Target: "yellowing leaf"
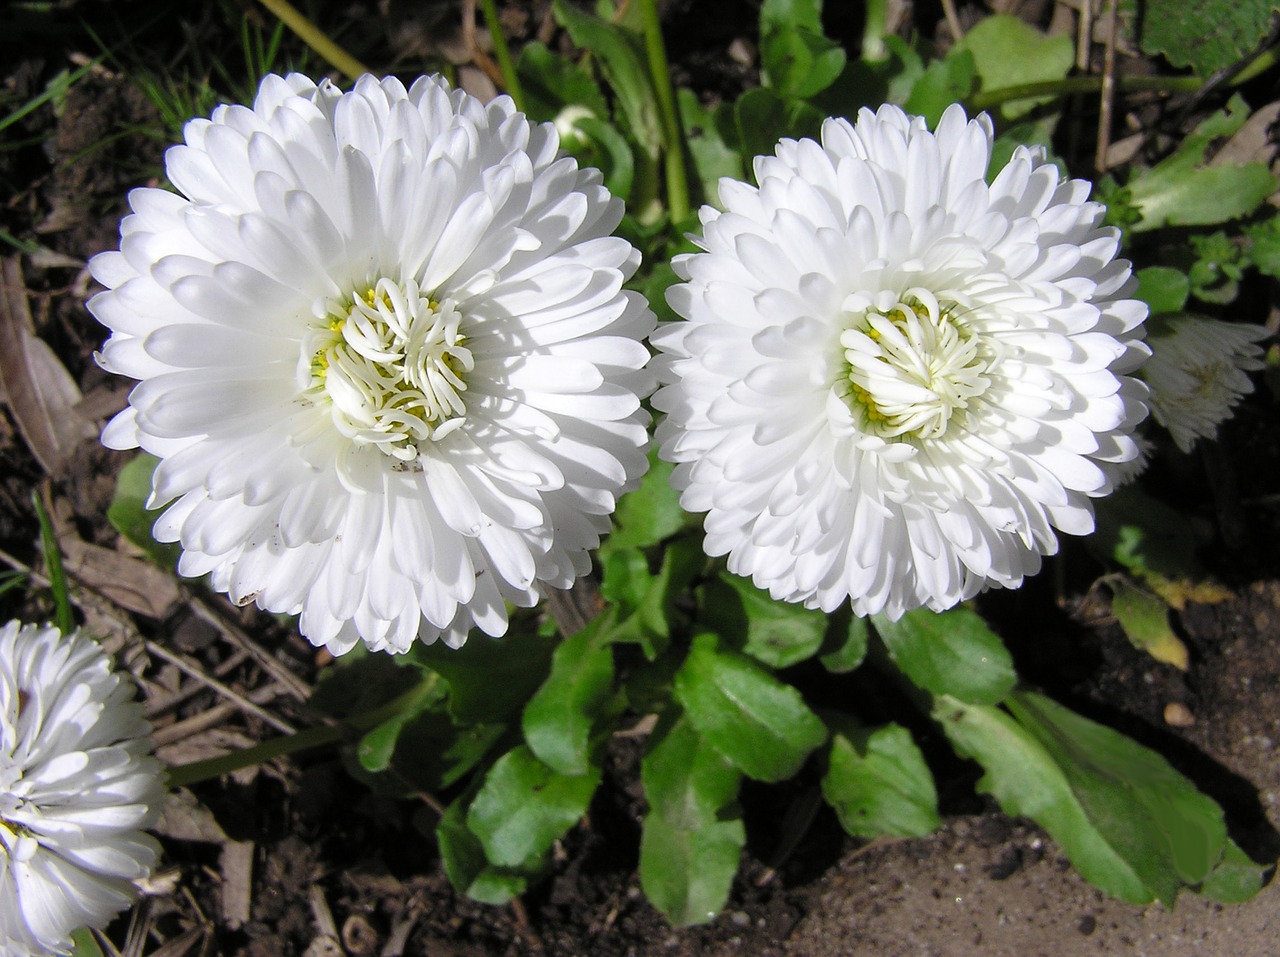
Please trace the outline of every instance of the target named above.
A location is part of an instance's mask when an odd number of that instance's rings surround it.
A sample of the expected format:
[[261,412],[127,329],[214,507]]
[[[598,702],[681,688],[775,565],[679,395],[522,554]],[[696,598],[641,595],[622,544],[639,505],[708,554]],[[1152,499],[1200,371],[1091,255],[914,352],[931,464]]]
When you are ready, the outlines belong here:
[[1113,593],[1112,610],[1133,646],[1146,652],[1158,661],[1173,665],[1183,671],[1187,670],[1189,662],[1187,647],[1173,632],[1168,619],[1168,604],[1158,596],[1137,587],[1122,577],[1114,576],[1107,582]]

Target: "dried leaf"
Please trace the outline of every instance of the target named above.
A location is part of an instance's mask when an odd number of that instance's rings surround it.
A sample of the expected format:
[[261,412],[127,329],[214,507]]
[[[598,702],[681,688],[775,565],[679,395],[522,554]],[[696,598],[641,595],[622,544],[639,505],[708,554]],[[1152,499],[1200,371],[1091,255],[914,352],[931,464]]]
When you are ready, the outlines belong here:
[[221,911],[225,924],[232,930],[240,929],[251,920],[252,888],[252,871],[256,845],[252,842],[226,841],[218,857],[223,880],[220,896]]
[[0,261],[0,380],[7,404],[28,447],[47,473],[56,477],[64,473],[71,451],[79,441],[94,434],[92,425],[80,416],[75,407],[81,400],[80,391],[66,369],[45,342],[36,337],[19,260],[14,256]]
[[1220,148],[1207,165],[1212,166],[1233,166],[1259,162],[1270,166],[1277,153],[1277,145],[1270,133],[1280,118],[1280,101],[1276,101],[1255,110],[1239,130]]
[[65,531],[57,538],[64,566],[70,576],[125,610],[159,620],[166,619],[183,599],[174,578],[151,562],[81,540],[74,534]]
[[158,822],[151,828],[156,834],[172,840],[219,844],[226,842],[228,838],[210,810],[206,807],[187,789],[180,788],[166,794]]

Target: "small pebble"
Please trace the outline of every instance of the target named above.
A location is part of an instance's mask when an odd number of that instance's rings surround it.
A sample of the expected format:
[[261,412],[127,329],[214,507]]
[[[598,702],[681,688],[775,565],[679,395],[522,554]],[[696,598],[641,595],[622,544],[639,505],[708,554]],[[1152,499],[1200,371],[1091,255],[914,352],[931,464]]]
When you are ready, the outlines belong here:
[[1187,706],[1179,702],[1170,702],[1164,707],[1163,716],[1165,723],[1171,726],[1182,728],[1189,727],[1195,724],[1195,717]]

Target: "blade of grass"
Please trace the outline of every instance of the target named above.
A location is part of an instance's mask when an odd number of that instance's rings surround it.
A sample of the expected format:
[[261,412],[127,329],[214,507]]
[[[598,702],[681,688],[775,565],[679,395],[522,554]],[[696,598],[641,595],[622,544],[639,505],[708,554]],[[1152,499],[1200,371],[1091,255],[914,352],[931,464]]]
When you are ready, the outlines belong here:
[[40,524],[42,549],[51,590],[55,605],[55,624],[64,635],[70,634],[76,628],[71,606],[66,577],[52,522],[38,490],[32,490],[32,501]]
[[0,120],[0,132],[15,123],[49,101],[65,95],[72,85],[98,66],[101,58],[96,58],[72,73],[61,75],[50,82],[45,91],[28,101],[12,113]]
[[277,757],[346,740],[355,734],[365,732],[402,713],[409,713],[432,692],[438,677],[429,672],[421,683],[384,705],[331,724],[317,725],[291,734],[269,739],[251,747],[216,757],[170,768],[168,772],[169,787],[186,786],[266,762]]
[[36,243],[26,240],[22,240],[14,236],[0,228],[0,241],[9,244],[22,253],[29,255],[33,254],[39,251],[40,247]]
[[24,584],[27,580],[27,573],[21,570],[10,570],[0,574],[0,596]]
[[262,4],[322,58],[350,79],[373,72],[340,46],[286,0],[259,0]]
[[501,72],[506,92],[510,95],[518,110],[524,111],[524,99],[523,92],[505,35],[502,31],[498,16],[495,0],[480,0],[480,4],[493,41],[494,54]]

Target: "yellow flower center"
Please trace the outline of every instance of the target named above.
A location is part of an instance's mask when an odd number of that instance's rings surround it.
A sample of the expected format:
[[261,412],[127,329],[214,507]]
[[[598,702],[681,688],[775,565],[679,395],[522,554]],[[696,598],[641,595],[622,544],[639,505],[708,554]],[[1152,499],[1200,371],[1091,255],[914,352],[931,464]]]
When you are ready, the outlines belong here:
[[840,336],[846,367],[838,388],[866,432],[884,438],[914,438],[926,440],[942,437],[955,425],[962,423],[973,399],[982,395],[991,383],[987,374],[993,361],[981,347],[983,343],[927,290],[916,288],[907,291],[900,301],[884,311],[868,308]]
[[343,300],[327,299],[316,310],[318,321],[303,344],[310,371],[310,393],[327,397],[331,405],[333,422],[341,433],[356,443],[375,445],[384,453],[402,461],[416,460],[421,443],[437,441],[464,423],[466,410],[462,397],[467,388],[464,376],[474,368],[474,360],[459,330],[461,316],[452,301],[437,302],[422,293],[412,279],[400,284],[382,277],[376,284]]

